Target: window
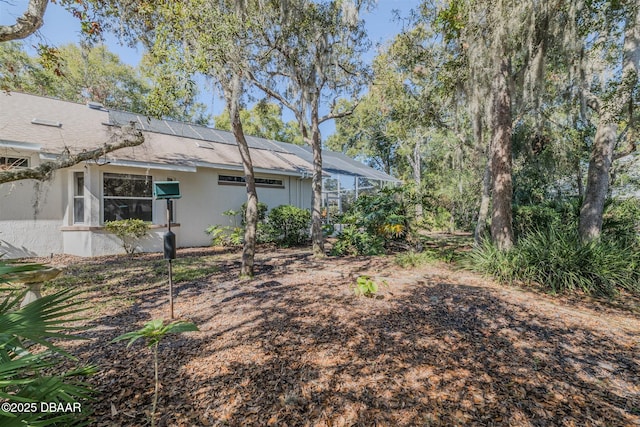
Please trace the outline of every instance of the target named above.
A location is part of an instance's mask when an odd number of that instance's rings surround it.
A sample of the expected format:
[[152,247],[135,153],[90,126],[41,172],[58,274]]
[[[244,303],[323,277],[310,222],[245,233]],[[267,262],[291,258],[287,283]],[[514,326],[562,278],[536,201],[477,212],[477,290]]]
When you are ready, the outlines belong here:
[[84,223],[84,172],[74,172],[73,176],[74,180],[73,213],[73,223]]
[[140,219],[144,221],[152,221],[152,207],[153,203],[152,194],[152,177],[148,176],[140,175],[105,173],[103,176],[103,218],[105,222],[110,221],[124,219]]
[[[244,185],[246,181],[243,176],[235,176],[219,175],[218,182],[219,185]],[[256,186],[261,187],[267,187],[284,188],[283,180],[277,179],[255,178]]]
[[29,158],[13,157],[0,157],[0,170],[5,170],[14,168],[25,167],[29,167]]

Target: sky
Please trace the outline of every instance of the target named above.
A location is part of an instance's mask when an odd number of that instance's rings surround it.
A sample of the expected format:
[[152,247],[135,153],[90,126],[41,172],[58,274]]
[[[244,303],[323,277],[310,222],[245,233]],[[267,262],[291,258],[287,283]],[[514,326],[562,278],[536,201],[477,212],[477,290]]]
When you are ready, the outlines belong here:
[[[363,16],[369,37],[372,42],[372,50],[366,59],[370,61],[374,57],[379,45],[383,45],[401,31],[403,24],[402,20],[394,19],[395,15],[394,11],[398,11],[401,17],[407,17],[411,9],[417,7],[421,0],[378,0],[376,8]],[[27,49],[40,43],[55,46],[71,43],[78,43],[82,38],[79,21],[63,8],[56,4],[49,4],[44,17],[44,25],[37,33],[25,39],[24,42]],[[119,55],[122,61],[133,66],[137,65],[143,52],[142,48],[132,48],[122,45],[113,35],[105,34],[105,43],[111,51]],[[22,15],[28,4],[28,0],[0,0],[0,24],[13,24],[18,16]],[[201,87],[199,101],[204,103],[213,115],[220,114],[223,108],[223,102],[207,88]],[[323,139],[335,130],[335,126],[332,120],[321,128]],[[291,120],[292,115],[284,114],[284,121]]]

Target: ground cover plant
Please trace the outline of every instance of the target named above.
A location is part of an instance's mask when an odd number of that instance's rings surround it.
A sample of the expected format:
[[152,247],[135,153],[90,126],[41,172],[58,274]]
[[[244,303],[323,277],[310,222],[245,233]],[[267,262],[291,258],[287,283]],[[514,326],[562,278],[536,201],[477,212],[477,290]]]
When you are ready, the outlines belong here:
[[[576,296],[549,296],[534,289],[502,286],[468,271],[453,269],[443,261],[401,269],[394,256],[334,257],[317,260],[305,249],[277,249],[258,255],[254,279],[239,279],[239,252],[210,248],[179,252],[176,262],[188,273],[176,281],[175,317],[198,325],[201,332],[177,335],[157,345],[164,361],[159,366],[159,392],[156,415],[158,425],[310,425],[314,426],[371,425],[413,426],[418,425],[634,425],[640,422],[639,298],[627,293],[612,301]],[[85,324],[90,341],[66,344],[69,351],[101,368],[89,381],[100,393],[93,406],[92,426],[146,425],[154,392],[154,369],[144,346],[106,345],[109,341],[154,319],[166,317],[167,304],[165,266],[160,254],[139,254],[135,260],[120,256],[86,259],[54,257],[54,262],[68,264],[67,273],[52,283],[54,289],[72,281],[85,291],[87,302],[96,308]],[[358,298],[352,288],[360,276],[379,284],[378,298]]]
[[[13,264],[0,262],[0,340],[0,398],[2,405],[0,412],[0,424],[7,427],[30,425],[46,426],[51,425],[75,425],[82,423],[89,412],[88,400],[92,394],[92,390],[82,379],[96,370],[91,366],[81,366],[75,363],[75,358],[55,341],[82,339],[73,323],[86,308],[74,301],[74,294],[68,289],[54,292],[21,307],[21,302],[26,292],[12,284],[24,274],[41,271],[44,267],[39,264]],[[64,369],[67,360],[73,361],[73,367]],[[57,408],[61,406],[69,411],[48,410],[45,408]],[[84,412],[80,411],[84,403]]]

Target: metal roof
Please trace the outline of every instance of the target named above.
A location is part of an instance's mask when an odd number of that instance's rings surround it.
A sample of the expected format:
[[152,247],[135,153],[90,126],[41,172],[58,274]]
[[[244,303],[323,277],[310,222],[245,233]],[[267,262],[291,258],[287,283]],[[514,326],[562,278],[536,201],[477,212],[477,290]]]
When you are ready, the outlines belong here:
[[[233,133],[179,121],[161,120],[127,112],[118,111],[16,92],[0,94],[0,147],[38,145],[42,154],[48,156],[60,154],[66,149],[76,152],[100,146],[109,140],[111,125],[121,125],[133,122],[145,133],[145,141],[141,146],[121,149],[108,155],[106,160],[131,164],[157,165],[163,168],[174,166],[180,168],[211,167],[241,170],[242,164]],[[313,170],[313,158],[310,148],[252,136],[246,136],[254,165],[257,171],[308,176]],[[341,153],[323,150],[323,170],[327,173],[337,173],[365,177],[371,179],[398,182],[395,178],[352,159]],[[34,124],[34,118],[39,123],[55,123],[57,126]]]

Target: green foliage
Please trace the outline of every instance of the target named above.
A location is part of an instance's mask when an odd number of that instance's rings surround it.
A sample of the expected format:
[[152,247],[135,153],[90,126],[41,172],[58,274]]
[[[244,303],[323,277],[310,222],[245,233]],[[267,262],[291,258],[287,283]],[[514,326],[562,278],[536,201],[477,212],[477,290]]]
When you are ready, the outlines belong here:
[[356,225],[350,224],[344,227],[342,231],[338,233],[337,240],[334,244],[332,249],[331,254],[340,256],[349,255],[378,255],[384,253],[384,238],[376,235],[372,235],[366,231],[359,229]]
[[107,221],[104,226],[107,231],[116,235],[121,240],[121,244],[127,254],[133,255],[137,248],[136,244],[137,240],[145,236],[150,231],[150,224],[140,219],[125,219],[123,220]]
[[184,332],[199,331],[196,325],[190,322],[180,321],[176,321],[165,325],[163,319],[155,319],[146,323],[141,329],[123,334],[112,340],[112,343],[124,340],[129,340],[127,344],[127,348],[140,339],[144,339],[148,347],[157,347],[164,337],[169,334],[176,334]]
[[212,237],[212,246],[224,246],[233,247],[241,245],[244,240],[244,228],[237,226],[231,226],[211,225],[204,231]]
[[437,262],[444,262],[451,263],[456,257],[455,250],[450,248],[443,249],[439,248],[427,248],[421,252],[412,251],[408,251],[397,255],[395,259],[396,264],[404,268],[412,267],[416,267]]
[[[67,359],[74,360],[73,356],[51,342],[52,339],[63,340],[80,339],[69,324],[78,320],[77,314],[83,311],[72,299],[77,295],[66,289],[43,297],[23,307],[19,306],[25,293],[13,290],[5,289],[8,293],[0,303],[0,377],[0,399],[10,403],[32,404],[36,410],[15,412],[11,413],[0,411],[0,424],[5,426],[40,425],[74,425],[82,423],[88,411],[86,404],[82,408],[83,414],[73,413],[40,413],[40,402],[79,403],[90,398],[93,391],[80,379],[95,372],[93,367],[79,367],[64,372],[62,366],[67,363]],[[19,265],[0,263],[0,283],[4,283],[16,278],[21,272],[41,270],[41,265]],[[41,344],[42,348],[38,349],[33,343]]]
[[467,265],[474,269],[493,276],[501,282],[510,283],[516,282],[537,283],[554,293],[567,292],[578,290],[590,294],[614,296],[620,288],[636,293],[640,293],[640,246],[627,246],[613,240],[603,239],[582,243],[575,228],[568,230],[549,229],[533,231],[521,237],[516,247],[509,251],[501,251],[491,244],[487,242],[470,253],[466,261]]
[[[262,202],[258,202],[257,207],[257,213],[258,217],[257,219],[258,223],[265,221],[267,216],[268,206],[267,204]],[[241,223],[244,227],[245,223],[246,211],[247,204],[246,202],[241,205]]]
[[401,189],[387,188],[374,195],[363,195],[355,201],[348,212],[342,217],[341,222],[347,225],[338,235],[337,240],[331,252],[335,255],[373,255],[383,253],[385,243],[406,238],[408,231],[408,223],[405,206],[402,199]]
[[420,226],[428,230],[435,231],[439,231],[448,230],[451,228],[452,220],[452,215],[448,210],[441,206],[434,206],[428,207],[423,211],[423,218]]
[[540,229],[544,230],[549,229],[561,229],[567,231],[577,226],[581,201],[578,197],[562,201],[549,201],[533,205],[529,205],[515,206],[513,212],[513,224],[514,232],[516,237],[523,236],[529,233]]
[[212,240],[211,245],[214,246],[225,246],[226,242],[225,227],[215,224],[217,225],[211,225],[204,231],[210,235]]
[[311,219],[311,215],[308,210],[299,208],[291,205],[281,205],[271,210],[268,214],[267,220],[266,235],[267,240],[274,242],[279,245],[286,247],[304,244],[309,239],[309,231]]
[[155,388],[151,412],[151,425],[155,427],[155,415],[158,398],[160,381],[158,375],[158,345],[168,334],[176,334],[186,332],[199,331],[198,327],[194,324],[190,322],[180,321],[176,321],[165,325],[163,319],[155,319],[146,323],[141,329],[123,334],[113,339],[112,343],[128,339],[127,348],[139,339],[144,339],[148,347],[152,349],[154,360],[154,368]]
[[375,297],[379,289],[378,285],[370,276],[364,275],[360,275],[356,280],[354,287],[354,292],[356,296]]
[[[263,101],[256,103],[250,110],[244,109],[240,111],[240,116],[245,134],[303,146],[304,141],[300,133],[298,125],[295,121],[284,123],[282,119],[282,109],[279,105]],[[226,109],[219,115],[214,117],[214,125],[218,129],[231,131],[231,126],[228,109]]]
[[605,208],[603,219],[603,238],[630,245],[640,245],[640,200],[631,198],[620,200],[610,200]]
[[[230,218],[231,225],[227,226],[215,225],[211,225],[204,231],[212,237],[212,246],[227,246],[232,247],[242,245],[244,241],[246,204],[244,202],[240,210],[235,210],[231,209],[223,212],[222,214]],[[265,203],[259,202],[258,207],[257,242],[263,243],[269,240],[265,237],[266,231],[266,227],[265,220],[268,207]],[[240,221],[237,220],[240,216]]]

